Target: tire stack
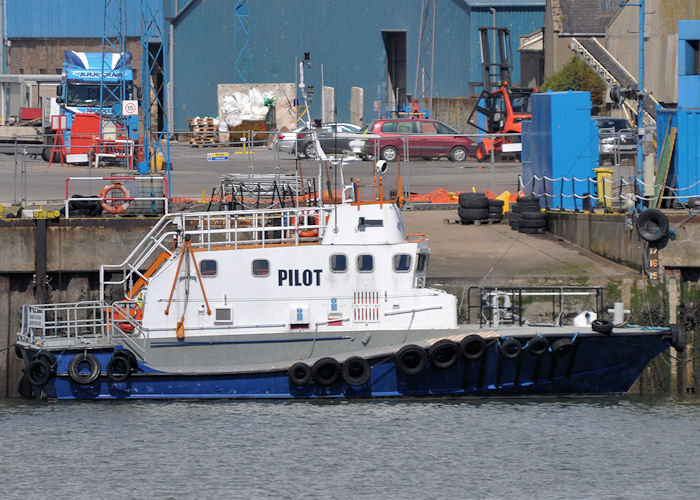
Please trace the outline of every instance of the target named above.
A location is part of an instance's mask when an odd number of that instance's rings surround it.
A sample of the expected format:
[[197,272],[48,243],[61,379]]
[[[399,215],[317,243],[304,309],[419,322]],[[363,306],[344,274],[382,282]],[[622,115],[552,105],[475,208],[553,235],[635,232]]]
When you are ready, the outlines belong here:
[[503,216],[503,211],[504,201],[497,199],[489,199],[488,202],[489,203],[488,208],[489,212],[488,217],[490,223],[501,223]]
[[511,228],[525,234],[544,234],[546,226],[546,213],[540,210],[539,202],[537,198],[520,198],[516,204],[512,205],[509,217],[509,224]]
[[459,196],[459,202],[458,215],[462,224],[472,224],[478,221],[489,221],[489,199],[482,193],[461,193]]

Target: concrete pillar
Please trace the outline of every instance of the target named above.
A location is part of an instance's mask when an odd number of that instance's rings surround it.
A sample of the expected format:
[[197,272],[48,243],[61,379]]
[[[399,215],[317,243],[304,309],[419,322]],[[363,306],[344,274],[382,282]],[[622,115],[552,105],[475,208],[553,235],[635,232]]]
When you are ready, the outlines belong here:
[[322,94],[323,106],[323,114],[322,119],[323,123],[333,122],[336,121],[335,104],[335,91],[334,87],[327,86],[323,86]]
[[364,117],[364,89],[361,87],[355,87],[351,87],[350,108],[350,119],[351,123],[358,125],[363,125]]
[[[680,305],[681,293],[681,275],[679,269],[670,269],[666,268],[664,274],[664,282],[668,297],[668,315],[670,324],[678,323],[679,319],[678,314],[678,310]],[[671,393],[679,393],[678,376],[678,369],[677,358],[679,354],[672,346],[670,349],[671,354],[670,361],[670,389]]]

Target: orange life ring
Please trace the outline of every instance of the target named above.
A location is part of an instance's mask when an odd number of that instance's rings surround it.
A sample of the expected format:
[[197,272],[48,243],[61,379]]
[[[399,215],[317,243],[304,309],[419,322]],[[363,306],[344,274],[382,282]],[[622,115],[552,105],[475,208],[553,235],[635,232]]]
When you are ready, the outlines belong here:
[[[319,233],[317,229],[309,229],[305,230],[299,230],[299,237],[306,238],[317,237]],[[313,225],[319,226],[319,217],[318,212],[312,216],[313,220]],[[309,213],[302,213],[300,216],[300,221],[303,217],[303,219],[308,221]],[[293,216],[291,216],[290,221],[292,225],[296,225],[296,218]]]
[[[129,206],[131,196],[128,190],[121,183],[115,183],[104,187],[100,193],[99,197],[101,198],[100,204],[105,211],[112,214],[119,214],[125,212]],[[119,203],[118,198],[109,199],[109,201],[105,199],[110,192],[115,190],[119,191],[123,194],[123,198],[128,200]]]
[[[121,330],[126,333],[130,333],[134,330],[134,326],[131,322],[127,321],[120,321],[127,319],[125,315],[121,313],[115,311],[114,318],[117,327]],[[143,312],[141,308],[138,303],[134,302],[133,303],[129,302],[127,305],[127,313],[130,318],[135,321],[141,321],[143,318]]]

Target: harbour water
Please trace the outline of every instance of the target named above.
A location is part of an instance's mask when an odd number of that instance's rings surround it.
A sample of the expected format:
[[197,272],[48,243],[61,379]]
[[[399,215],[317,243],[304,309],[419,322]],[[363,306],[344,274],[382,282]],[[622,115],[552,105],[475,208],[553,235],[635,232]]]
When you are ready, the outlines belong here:
[[696,498],[700,489],[700,398],[606,396],[593,398],[433,399],[366,401],[122,402],[44,403],[0,399],[0,498],[475,498]]

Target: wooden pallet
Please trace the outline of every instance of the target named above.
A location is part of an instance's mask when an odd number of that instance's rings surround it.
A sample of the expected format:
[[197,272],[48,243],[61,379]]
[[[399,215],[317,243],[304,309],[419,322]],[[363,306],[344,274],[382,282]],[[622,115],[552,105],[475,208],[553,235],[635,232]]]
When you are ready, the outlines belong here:
[[189,143],[193,145],[198,145],[200,146],[218,143],[218,127],[214,122],[214,118],[196,118],[194,119],[188,119],[188,123],[190,134]]
[[497,220],[493,219],[474,220],[472,221],[466,220],[462,220],[458,218],[453,219],[445,218],[444,221],[445,224],[453,224],[472,225],[479,226],[481,225],[498,224],[502,223],[502,219]]

